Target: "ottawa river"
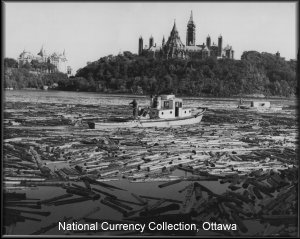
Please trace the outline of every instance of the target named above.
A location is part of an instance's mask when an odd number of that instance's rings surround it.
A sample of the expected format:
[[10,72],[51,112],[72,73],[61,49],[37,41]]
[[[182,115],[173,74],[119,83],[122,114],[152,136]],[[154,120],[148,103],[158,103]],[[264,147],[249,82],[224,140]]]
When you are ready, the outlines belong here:
[[[101,119],[107,115],[114,115],[114,110],[120,108],[121,112],[125,112],[127,116],[131,114],[132,110],[128,104],[134,99],[138,100],[138,104],[148,106],[149,97],[145,96],[127,95],[119,95],[92,93],[53,91],[28,91],[5,91],[4,102],[5,112],[15,113],[20,110],[19,114],[22,118],[22,109],[13,108],[19,104],[22,107],[28,105],[33,113],[35,109],[34,105],[55,105],[59,106],[60,113],[63,114],[63,107],[69,108],[71,104],[75,110],[66,114],[76,116],[81,115],[83,116],[91,114],[88,110],[90,106],[99,108],[101,113]],[[88,218],[103,219],[124,220],[121,213],[104,205],[98,200],[91,200],[60,206],[50,206],[42,205],[41,211],[48,211],[52,213],[46,217],[39,217],[41,221],[24,220],[26,222],[18,222],[9,228],[10,233],[14,235],[28,235],[55,222],[59,221],[66,217],[78,218],[89,212],[95,208],[100,206],[100,210]],[[156,197],[174,199],[184,201],[186,192],[177,192],[193,182],[185,181],[163,188],[157,187],[164,182],[155,182],[133,183],[126,179],[119,178],[120,180],[105,182],[107,183],[125,189],[124,191],[112,190],[110,192],[125,200],[131,201],[135,201],[131,193]],[[239,98],[205,98],[183,97],[185,107],[207,107],[215,112],[226,109],[229,113],[232,109],[236,110],[238,104]],[[66,190],[60,187],[39,186],[29,189],[15,191],[22,193],[26,192],[27,198],[39,199],[42,200],[65,194]],[[245,234],[241,233],[238,235],[254,235],[262,232],[265,226],[257,220],[243,220],[249,231]],[[201,181],[201,184],[217,194],[221,194],[228,190],[229,183],[222,184],[217,181]],[[259,101],[270,101],[273,107],[280,107],[295,106],[295,100],[283,99],[255,99]],[[78,235],[121,235],[126,232],[101,232],[96,234],[92,233],[78,233]],[[56,227],[45,233],[45,235],[66,235]],[[171,175],[178,176],[190,176],[191,174],[181,170],[175,169]],[[216,231],[205,231],[201,230],[196,235],[212,235],[223,236]],[[4,128],[5,132],[4,140],[11,139],[12,135],[9,128]],[[199,125],[210,123],[204,114],[203,121]],[[247,105],[253,99],[248,98],[244,100]],[[78,182],[78,185],[84,186],[83,182]],[[28,214],[29,217],[34,217],[34,214]],[[172,211],[168,213],[176,213],[178,212]],[[213,117],[212,112],[209,119]],[[142,235],[137,232],[135,235]],[[28,130],[28,135],[32,131]],[[101,199],[105,197],[101,194]],[[34,136],[30,134],[29,138]],[[101,111],[101,108],[106,110]],[[156,201],[151,201],[151,204]]]
[[[82,92],[51,91],[28,90],[24,91],[16,90],[11,91],[4,91],[4,100],[7,102],[17,102],[40,103],[56,103],[71,104],[94,105],[118,105],[125,104],[133,99],[137,99],[139,104],[143,104],[148,105],[149,98],[145,96],[129,95],[105,94]],[[214,108],[223,107],[236,107],[238,103],[239,98],[211,98],[189,97],[183,97],[186,106],[198,106]],[[293,100],[289,99],[280,99],[248,98],[244,100],[247,101],[255,100],[262,101],[270,101],[272,105],[276,106],[280,105],[284,106],[289,105],[295,105],[296,99]]]

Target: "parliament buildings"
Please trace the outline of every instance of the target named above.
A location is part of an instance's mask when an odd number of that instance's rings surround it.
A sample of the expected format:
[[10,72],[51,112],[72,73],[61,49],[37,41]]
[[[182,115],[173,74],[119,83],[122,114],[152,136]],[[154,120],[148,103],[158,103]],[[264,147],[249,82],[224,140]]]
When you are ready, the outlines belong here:
[[212,43],[209,34],[206,39],[206,44],[196,45],[196,36],[195,31],[196,27],[193,20],[193,16],[191,11],[190,19],[187,24],[186,39],[186,45],[183,44],[180,38],[175,22],[169,37],[167,41],[163,38],[161,46],[154,45],[154,40],[152,36],[150,37],[149,42],[149,46],[144,46],[142,37],[139,38],[139,42],[138,51],[139,55],[145,55],[150,56],[155,58],[160,57],[167,59],[172,58],[178,58],[187,59],[196,57],[197,58],[204,59],[208,57],[223,58],[234,59],[234,52],[231,46],[227,45],[226,47],[223,47],[223,40],[221,34],[218,38],[218,44]]

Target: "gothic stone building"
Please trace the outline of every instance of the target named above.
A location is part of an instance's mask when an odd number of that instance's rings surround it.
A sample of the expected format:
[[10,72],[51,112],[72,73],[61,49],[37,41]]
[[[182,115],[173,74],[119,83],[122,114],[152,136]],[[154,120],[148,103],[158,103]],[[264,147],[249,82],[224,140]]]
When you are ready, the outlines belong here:
[[52,64],[56,67],[56,71],[68,74],[69,77],[72,73],[72,70],[70,66],[68,66],[68,61],[64,50],[63,53],[59,53],[55,52],[51,54],[47,54],[43,46],[37,55],[33,55],[33,54],[27,51],[23,50],[23,51],[19,56],[18,60],[19,66],[21,66],[26,63],[31,63],[32,60],[36,60],[40,63],[44,62],[46,63],[48,62]]
[[218,36],[218,45],[214,44],[216,43],[211,44],[211,39],[208,35],[206,39],[206,44],[196,45],[196,36],[195,32],[196,28],[193,19],[192,11],[187,25],[186,40],[186,45],[183,44],[180,38],[175,22],[167,42],[165,42],[165,38],[163,37],[162,43],[161,47],[154,44],[154,40],[152,36],[150,37],[149,42],[149,46],[143,46],[143,39],[141,36],[139,39],[139,47],[138,51],[139,55],[149,55],[153,57],[174,58],[179,58],[186,59],[196,57],[203,59],[210,57],[221,58],[225,58],[234,59],[234,52],[231,46],[227,45],[227,46],[223,48],[223,41],[222,36]]

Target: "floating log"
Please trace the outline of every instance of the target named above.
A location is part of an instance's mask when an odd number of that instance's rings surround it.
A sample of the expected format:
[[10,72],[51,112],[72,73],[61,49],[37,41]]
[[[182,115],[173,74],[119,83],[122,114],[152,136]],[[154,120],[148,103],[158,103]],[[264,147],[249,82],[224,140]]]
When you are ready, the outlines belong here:
[[87,201],[92,199],[89,197],[81,197],[79,198],[75,198],[66,200],[56,201],[52,203],[55,206],[63,205],[68,204],[77,203]]
[[227,194],[238,199],[239,200],[240,200],[246,203],[251,203],[254,201],[250,199],[249,198],[242,195],[242,194],[229,191],[226,191],[226,195]]
[[118,174],[119,172],[119,170],[111,170],[113,171],[109,171],[104,173],[105,172],[101,173],[100,172],[100,177],[102,177],[113,174]]
[[38,218],[34,218],[30,217],[17,214],[16,214],[18,217],[19,218],[22,220],[23,219],[28,220],[41,222],[42,220]]
[[220,178],[214,175],[210,175],[212,176],[190,176],[185,179],[185,181],[218,181],[218,178]]
[[114,186],[101,182],[98,181],[90,178],[91,177],[84,177],[81,179],[87,180],[89,183],[98,185],[108,188],[116,189],[125,191],[127,191],[123,189],[118,187]]
[[150,210],[157,208],[159,206],[165,202],[167,201],[163,199],[161,200],[160,200],[154,203],[154,204],[150,206],[149,205],[147,209]]
[[274,188],[268,187],[268,185],[261,182],[256,181],[252,180],[248,181],[254,186],[256,186],[260,191],[270,193],[274,193],[275,191],[275,189]]
[[7,177],[3,178],[6,180],[13,181],[20,181],[33,182],[40,181],[44,181],[47,179],[43,178],[39,178],[27,177],[29,178],[23,177],[18,177],[14,176],[16,177]]
[[36,203],[41,204],[50,204],[54,201],[55,201],[66,198],[71,197],[74,195],[72,194],[69,193],[65,194],[58,196],[53,197],[53,198],[42,200]]
[[147,203],[148,202],[146,202],[139,196],[133,193],[130,194],[138,201],[142,204],[143,204],[143,205]]
[[258,188],[257,187],[253,187],[253,191],[256,197],[261,200],[262,198],[263,200],[263,197],[260,192]]
[[41,209],[41,206],[40,205],[24,204],[19,204],[7,202],[6,201],[5,206],[17,207],[28,208],[37,209]]
[[19,213],[17,212],[24,213],[35,214],[47,217],[48,216],[52,213],[51,212],[47,212],[35,211],[30,211],[18,209],[6,208],[5,209],[5,210],[9,210],[10,211],[15,212]]
[[[85,191],[89,191],[88,192],[91,190],[86,187],[84,187],[74,183],[70,184],[78,189]],[[65,188],[68,188],[68,186],[65,186]]]
[[127,212],[126,210],[108,201],[104,199],[102,199],[101,202],[103,204],[123,214],[123,216],[126,216]]
[[194,182],[194,184],[190,184],[186,191],[185,200],[182,206],[182,212],[185,213],[189,212],[191,210],[191,206],[192,196],[194,192],[195,184]]
[[195,182],[194,185],[195,189],[196,187],[200,187],[202,191],[204,191],[211,195],[217,195],[214,193],[206,187],[201,184],[197,182]]
[[234,211],[237,215],[239,213],[244,215],[248,217],[252,216],[252,213],[249,213],[245,211],[240,207],[237,205],[233,205],[232,203],[228,202],[224,202],[223,204],[227,207]]
[[114,199],[110,197],[106,197],[105,200],[110,202],[120,207],[125,209],[126,210],[132,210],[133,208],[122,203],[117,201],[118,200],[114,200]]
[[26,193],[9,192],[4,193],[3,196],[5,201],[8,200],[17,199],[19,200],[26,199]]
[[293,191],[294,188],[291,189],[286,192],[286,193],[279,196],[273,200],[263,208],[263,212],[265,213],[271,210],[277,205],[287,199]]
[[190,187],[190,184],[188,185],[182,189],[177,192],[181,193],[186,190]]
[[118,198],[114,198],[114,200],[127,203],[130,204],[139,206],[143,206],[144,204],[134,202],[122,199]]
[[98,194],[93,193],[95,192],[88,192],[86,191],[73,188],[67,188],[66,192],[72,194],[76,194],[76,195],[88,197],[94,200],[96,200],[100,198],[100,195]]
[[92,190],[100,193],[112,198],[118,198],[116,196],[107,192],[105,192],[101,190],[94,188],[92,188]]
[[163,213],[170,211],[177,210],[181,209],[180,208],[179,204],[172,203],[172,204],[167,205],[167,206],[155,208],[154,209],[143,212],[140,213],[140,216],[150,216]]
[[181,166],[177,166],[177,169],[182,170],[186,172],[190,172],[193,173],[194,171],[194,169],[192,168],[185,167]]
[[157,200],[164,200],[168,202],[180,203],[184,202],[182,201],[173,199],[165,198],[155,197],[149,196],[139,195],[140,198],[150,199]]
[[34,182],[28,182],[24,181],[23,180],[22,185],[31,186],[62,186],[66,184],[66,182],[64,181],[50,181],[46,180],[48,181]]
[[179,183],[183,181],[182,179],[177,179],[179,180],[175,180],[168,182],[158,185],[159,188],[163,188],[171,185]]

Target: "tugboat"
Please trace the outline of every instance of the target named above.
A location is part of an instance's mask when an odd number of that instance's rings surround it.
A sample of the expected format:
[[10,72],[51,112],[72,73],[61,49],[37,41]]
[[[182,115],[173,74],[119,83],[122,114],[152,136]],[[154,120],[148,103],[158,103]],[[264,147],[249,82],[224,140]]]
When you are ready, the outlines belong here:
[[102,122],[88,122],[89,128],[92,129],[119,128],[144,127],[165,127],[187,125],[199,123],[202,119],[203,114],[206,110],[206,108],[197,107],[192,113],[192,108],[183,108],[183,100],[174,96],[176,95],[162,95],[155,97],[151,104],[151,106],[138,110],[138,115],[135,119],[133,118],[112,118]]

